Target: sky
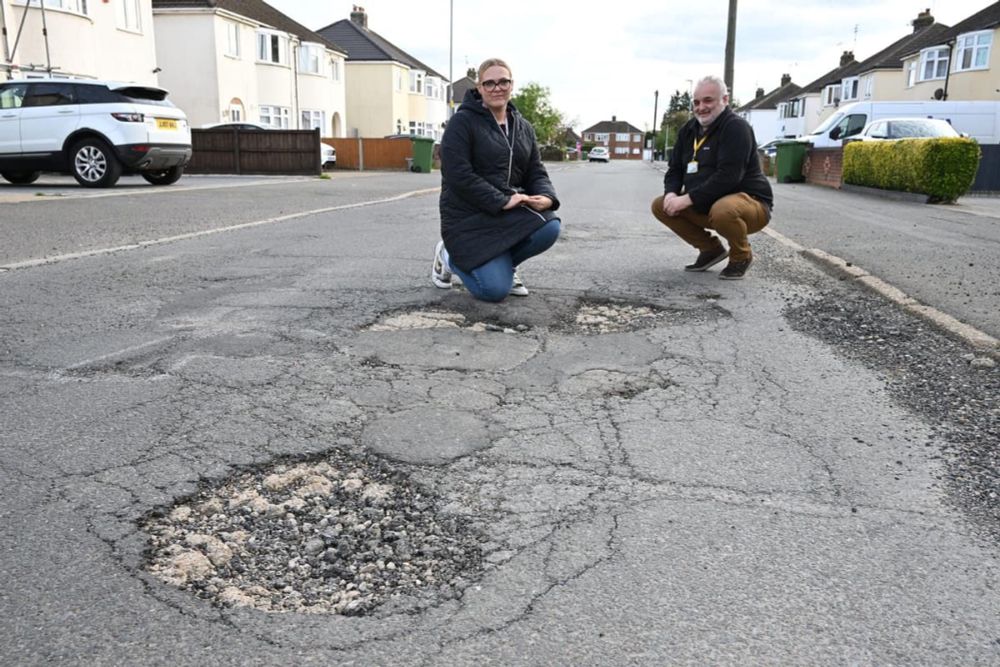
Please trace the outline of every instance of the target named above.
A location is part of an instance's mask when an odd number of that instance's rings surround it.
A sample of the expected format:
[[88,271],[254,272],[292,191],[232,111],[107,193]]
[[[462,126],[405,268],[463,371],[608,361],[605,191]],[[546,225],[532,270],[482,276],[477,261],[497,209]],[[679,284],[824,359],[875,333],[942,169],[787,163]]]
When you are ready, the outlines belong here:
[[[633,0],[621,4],[600,0],[505,0],[500,3],[464,0],[264,0],[312,31],[349,17],[355,3],[366,8],[369,28],[446,77],[459,78],[486,58],[499,57],[510,63],[516,87],[533,81],[549,89],[552,104],[578,132],[613,115],[645,131],[653,126],[655,114],[662,115],[672,93],[688,91],[693,81],[710,74],[723,76],[728,0]],[[928,8],[938,22],[951,26],[993,3],[980,0],[738,0],[733,98],[746,103],[760,86],[768,92],[779,86],[782,74],[790,74],[793,82],[804,86],[838,66],[841,52],[852,49],[860,62],[912,31],[911,20]],[[453,56],[449,69],[449,34]]]

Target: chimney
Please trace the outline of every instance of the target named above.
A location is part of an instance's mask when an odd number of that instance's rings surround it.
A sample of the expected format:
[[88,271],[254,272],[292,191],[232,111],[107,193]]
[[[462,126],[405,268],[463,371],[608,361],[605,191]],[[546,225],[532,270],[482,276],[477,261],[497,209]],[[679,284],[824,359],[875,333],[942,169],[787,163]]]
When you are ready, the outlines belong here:
[[781,78],[781,86],[785,86],[791,83],[791,76],[788,74],[783,74]]
[[476,81],[478,73],[476,68],[472,67],[468,68],[466,76],[473,81]]
[[924,11],[919,13],[916,18],[912,22],[914,33],[918,32],[924,28],[929,26],[935,23],[935,19],[931,14],[929,8]]
[[349,18],[351,21],[361,27],[367,29],[368,26],[367,21],[367,15],[364,8],[355,4]]
[[617,120],[615,115],[613,115],[611,121],[613,123],[617,122],[615,121]]
[[756,89],[755,99],[759,99],[763,97],[765,95],[765,91],[764,89],[760,87]]
[[844,51],[840,59],[840,66],[842,67],[848,64],[855,62],[855,59],[853,51]]

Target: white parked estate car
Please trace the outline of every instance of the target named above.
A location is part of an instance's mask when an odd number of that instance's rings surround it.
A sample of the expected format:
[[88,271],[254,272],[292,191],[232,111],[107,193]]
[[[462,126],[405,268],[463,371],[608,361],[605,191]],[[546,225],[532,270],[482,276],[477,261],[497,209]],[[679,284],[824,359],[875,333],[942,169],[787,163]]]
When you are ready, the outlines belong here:
[[591,162],[600,161],[605,162],[609,162],[610,156],[608,149],[602,146],[596,146],[591,149],[588,154],[588,160]]
[[958,137],[962,135],[945,120],[929,118],[886,118],[874,121],[868,124],[855,138],[866,141],[942,137]]
[[83,187],[112,187],[122,174],[139,174],[153,185],[167,185],[178,181],[191,157],[191,135],[185,114],[168,100],[166,90],[152,86],[89,80],[49,79],[25,79],[0,82],[0,176],[12,183],[23,184],[34,182],[43,170],[70,173]]
[[[215,123],[202,126],[202,129],[210,129],[227,128],[239,130],[269,130],[273,129],[257,123],[242,121]],[[321,168],[332,168],[336,166],[336,152],[335,148],[321,141],[320,145],[321,153],[320,164]]]

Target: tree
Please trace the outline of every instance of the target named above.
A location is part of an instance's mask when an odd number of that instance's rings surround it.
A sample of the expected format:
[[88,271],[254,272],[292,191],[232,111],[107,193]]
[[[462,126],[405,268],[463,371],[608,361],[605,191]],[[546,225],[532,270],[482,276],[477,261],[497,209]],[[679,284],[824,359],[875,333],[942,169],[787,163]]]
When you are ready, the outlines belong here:
[[553,143],[557,140],[557,136],[565,125],[562,113],[557,110],[552,106],[549,98],[550,92],[548,88],[534,82],[530,82],[518,91],[511,99],[521,114],[534,127],[540,145],[548,145]]

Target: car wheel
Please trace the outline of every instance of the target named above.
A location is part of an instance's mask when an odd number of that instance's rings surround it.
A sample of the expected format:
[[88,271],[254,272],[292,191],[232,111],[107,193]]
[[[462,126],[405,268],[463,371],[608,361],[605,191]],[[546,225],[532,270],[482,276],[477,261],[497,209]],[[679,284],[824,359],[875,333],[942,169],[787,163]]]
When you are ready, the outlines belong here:
[[122,171],[122,166],[107,143],[99,139],[84,139],[73,147],[71,155],[71,165],[73,176],[82,187],[102,188],[111,187],[118,181]]
[[183,166],[175,166],[167,169],[156,171],[147,171],[141,173],[142,178],[154,185],[169,185],[175,183],[183,174]]
[[38,179],[40,175],[40,171],[7,171],[3,172],[0,172],[0,176],[9,182],[15,184],[28,184],[32,183]]

